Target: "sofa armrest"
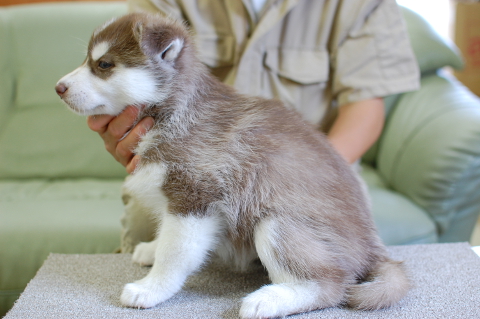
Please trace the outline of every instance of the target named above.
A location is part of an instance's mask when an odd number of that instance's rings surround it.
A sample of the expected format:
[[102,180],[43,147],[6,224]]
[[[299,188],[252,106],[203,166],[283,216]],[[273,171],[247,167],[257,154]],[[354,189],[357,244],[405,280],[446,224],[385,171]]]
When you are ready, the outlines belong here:
[[[480,210],[480,197],[478,193],[480,186],[480,100],[454,79],[433,74],[422,78],[422,88],[418,91],[405,94],[401,97],[388,120],[380,143],[377,161],[379,172],[391,188],[403,194],[425,210],[436,222],[440,236],[440,241],[459,241],[468,240]],[[449,229],[455,229],[456,234],[449,233]],[[464,226],[453,225],[458,222]]]

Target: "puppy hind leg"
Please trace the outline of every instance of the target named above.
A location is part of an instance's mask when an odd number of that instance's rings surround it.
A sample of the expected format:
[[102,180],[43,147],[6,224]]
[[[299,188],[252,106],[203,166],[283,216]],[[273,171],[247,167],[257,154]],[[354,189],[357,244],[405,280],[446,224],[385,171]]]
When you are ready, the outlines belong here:
[[200,268],[210,251],[215,247],[219,233],[221,229],[219,220],[215,217],[178,216],[166,213],[156,243],[154,262],[149,274],[141,280],[126,285],[121,296],[122,305],[138,308],[150,308],[168,299],[181,289],[187,277],[192,273]]
[[338,305],[344,300],[345,290],[345,286],[327,278],[324,280],[314,280],[301,278],[287,269],[286,265],[282,264],[278,259],[278,249],[279,244],[276,237],[278,233],[276,229],[274,221],[262,221],[257,227],[255,234],[255,245],[258,254],[263,264],[266,268],[272,281],[272,285],[267,285],[248,295],[244,298],[241,306],[240,313],[240,318],[269,318],[280,317]]

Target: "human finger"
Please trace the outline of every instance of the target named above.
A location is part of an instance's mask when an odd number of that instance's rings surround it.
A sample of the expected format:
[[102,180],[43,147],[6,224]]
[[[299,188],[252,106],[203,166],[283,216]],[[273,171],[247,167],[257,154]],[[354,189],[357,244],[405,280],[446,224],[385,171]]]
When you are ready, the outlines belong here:
[[95,132],[102,134],[106,131],[109,124],[115,117],[115,116],[103,114],[104,115],[92,115],[87,117],[87,124],[90,129]]
[[99,133],[101,137],[104,141],[105,147],[108,152],[115,157],[115,159],[125,165],[126,161],[119,158],[117,152],[118,143],[127,136],[130,130],[135,123],[139,112],[138,108],[132,106],[128,106],[124,111],[114,118],[109,122],[107,128],[101,133]]
[[116,158],[125,166],[130,162],[133,156],[133,150],[136,148],[141,137],[153,126],[154,122],[153,118],[149,117],[146,117],[139,122],[136,126],[132,128],[128,135],[124,136],[126,137],[117,143],[116,150]]

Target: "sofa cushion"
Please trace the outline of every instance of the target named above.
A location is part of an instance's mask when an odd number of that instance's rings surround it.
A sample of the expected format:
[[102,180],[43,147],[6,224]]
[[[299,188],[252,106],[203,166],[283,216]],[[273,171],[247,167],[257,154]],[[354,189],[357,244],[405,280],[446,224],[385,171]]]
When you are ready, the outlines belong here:
[[379,148],[377,166],[378,171],[392,189],[403,194],[420,207],[424,208],[435,222],[441,240],[458,218],[464,218],[466,214],[472,218],[470,225],[462,230],[456,229],[455,238],[447,234],[450,241],[468,241],[476,219],[476,215],[480,210],[480,197],[478,193],[480,186],[480,110],[478,97],[459,84],[457,80],[448,76],[431,75],[423,77],[421,82],[422,90],[403,94],[384,129]]
[[428,243],[434,243],[438,241],[436,228],[435,224],[425,211],[419,207],[402,195],[389,189],[376,170],[366,165],[362,166],[361,176],[367,183],[372,203],[372,214],[380,236],[386,245],[392,245],[415,244]]

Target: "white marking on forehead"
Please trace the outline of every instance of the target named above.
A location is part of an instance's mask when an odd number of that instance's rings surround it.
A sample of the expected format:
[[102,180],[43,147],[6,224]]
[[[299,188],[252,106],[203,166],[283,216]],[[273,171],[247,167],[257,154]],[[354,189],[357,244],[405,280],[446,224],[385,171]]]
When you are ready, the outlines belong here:
[[101,58],[104,54],[108,52],[109,48],[109,44],[105,41],[95,45],[91,52],[91,58],[95,61]]

